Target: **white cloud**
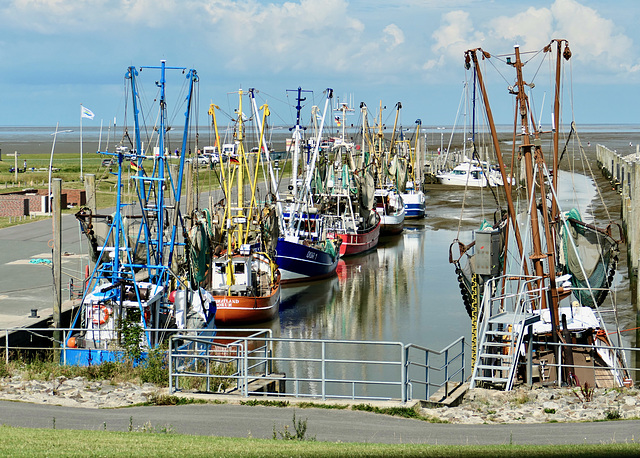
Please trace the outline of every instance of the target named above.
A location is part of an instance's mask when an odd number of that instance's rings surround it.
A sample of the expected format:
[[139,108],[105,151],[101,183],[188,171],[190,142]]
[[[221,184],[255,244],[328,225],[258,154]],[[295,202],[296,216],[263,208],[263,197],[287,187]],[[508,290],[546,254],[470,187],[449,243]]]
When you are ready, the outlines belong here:
[[551,7],[551,11],[556,22],[556,32],[570,41],[575,60],[586,62],[601,70],[610,69],[614,72],[639,72],[639,65],[637,55],[632,48],[632,40],[627,36],[619,32],[613,21],[604,18],[595,10],[581,4],[574,0],[556,0]]
[[427,60],[423,67],[426,70],[435,70],[452,63],[460,66],[463,58],[464,51],[474,47],[480,47],[485,42],[485,37],[483,33],[474,29],[469,13],[462,11],[453,11],[443,15],[443,25],[432,34],[435,43],[430,47],[436,57]]
[[534,50],[542,48],[549,43],[553,37],[553,23],[554,19],[551,11],[547,8],[536,8],[532,7],[524,11],[513,16],[502,16],[495,19],[490,23],[490,28],[487,32],[491,37],[491,44],[504,43],[504,51],[517,44],[524,50]]
[[392,49],[403,43],[405,40],[403,31],[395,24],[390,24],[383,29],[385,37],[383,38],[385,42],[389,44]]
[[593,75],[615,75],[626,77],[631,73],[640,71],[638,55],[632,48],[632,40],[622,32],[618,31],[614,22],[603,17],[599,11],[586,6],[575,0],[556,0],[547,7],[532,6],[523,11],[517,11],[510,15],[501,15],[492,20],[472,21],[470,14],[461,10],[449,12],[443,15],[442,25],[433,33],[434,43],[431,47],[434,55],[425,62],[423,68],[428,71],[439,71],[452,65],[459,65],[463,51],[470,48],[481,47],[490,52],[509,52],[513,45],[519,44],[522,50],[534,50],[541,49],[554,38],[565,38],[570,42],[574,61],[580,63],[585,67],[580,69]]

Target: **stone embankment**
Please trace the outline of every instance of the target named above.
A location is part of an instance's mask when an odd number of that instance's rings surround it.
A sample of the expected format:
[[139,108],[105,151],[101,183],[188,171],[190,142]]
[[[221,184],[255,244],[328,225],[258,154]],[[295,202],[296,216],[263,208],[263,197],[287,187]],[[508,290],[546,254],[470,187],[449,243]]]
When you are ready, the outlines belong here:
[[99,408],[109,408],[124,407],[148,402],[150,398],[162,390],[152,384],[148,383],[141,385],[130,383],[113,383],[109,381],[88,381],[82,377],[71,378],[59,377],[52,381],[26,380],[18,375],[0,379],[0,400],[7,400],[72,407]]
[[[455,424],[476,424],[570,422],[622,419],[640,419],[640,393],[636,390],[596,389],[590,394],[579,388],[553,389],[549,388],[533,389],[520,388],[510,392],[476,389],[467,392],[460,405],[455,407],[420,408],[421,415]],[[0,400],[7,400],[74,407],[97,408],[112,408],[136,405],[152,401],[154,397],[167,394],[166,388],[160,388],[152,384],[113,383],[109,381],[88,381],[81,377],[70,379],[59,377],[52,381],[27,380],[18,375],[0,379]],[[215,397],[230,403],[241,400],[232,396]],[[296,401],[290,400],[293,406]]]

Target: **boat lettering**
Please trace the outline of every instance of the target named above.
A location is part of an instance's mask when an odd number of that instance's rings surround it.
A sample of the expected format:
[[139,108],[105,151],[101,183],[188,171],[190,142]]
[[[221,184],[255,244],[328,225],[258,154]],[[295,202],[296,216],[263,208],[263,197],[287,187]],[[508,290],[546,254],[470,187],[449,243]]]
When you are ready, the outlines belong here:
[[231,307],[240,303],[240,301],[241,300],[233,298],[226,297],[222,298],[215,298],[217,308],[222,308]]

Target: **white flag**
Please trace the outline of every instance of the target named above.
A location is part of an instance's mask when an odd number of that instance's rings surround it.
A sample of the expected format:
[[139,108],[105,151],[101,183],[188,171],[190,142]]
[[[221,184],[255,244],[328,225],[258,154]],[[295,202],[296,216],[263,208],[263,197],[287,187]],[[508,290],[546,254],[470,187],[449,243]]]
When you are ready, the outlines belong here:
[[94,118],[94,114],[92,111],[85,107],[81,105],[81,117],[83,118],[87,118],[92,120]]

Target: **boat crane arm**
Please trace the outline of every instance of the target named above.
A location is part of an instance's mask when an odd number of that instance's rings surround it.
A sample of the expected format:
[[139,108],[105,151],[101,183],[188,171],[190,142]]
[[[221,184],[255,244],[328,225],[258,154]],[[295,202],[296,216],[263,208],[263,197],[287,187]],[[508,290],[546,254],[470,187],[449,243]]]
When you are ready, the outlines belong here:
[[[279,216],[278,221],[281,226],[282,217],[283,212],[279,194],[277,181],[276,181],[272,166],[269,148],[266,146],[264,146],[264,150],[266,159],[269,165],[268,169],[272,187],[273,187],[275,193],[276,199],[276,205]],[[249,93],[254,113],[259,113],[259,112],[255,98],[255,89],[250,87]],[[263,137],[263,127],[258,123],[257,116],[254,116],[254,122],[258,133],[261,140]],[[283,230],[282,226],[280,229]]]

